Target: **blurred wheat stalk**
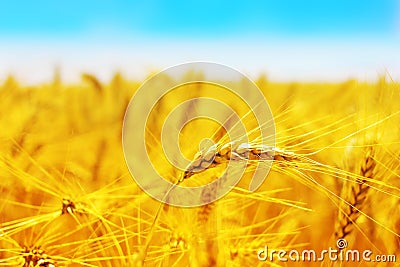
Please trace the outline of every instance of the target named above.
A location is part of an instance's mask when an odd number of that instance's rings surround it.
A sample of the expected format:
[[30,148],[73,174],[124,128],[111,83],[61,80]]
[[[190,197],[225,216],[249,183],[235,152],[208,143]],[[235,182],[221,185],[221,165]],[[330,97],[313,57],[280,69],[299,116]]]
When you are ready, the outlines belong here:
[[[145,194],[135,185],[126,167],[121,146],[121,130],[124,113],[131,96],[140,84],[116,75],[110,84],[102,84],[93,76],[84,74],[82,84],[68,86],[57,81],[33,87],[22,87],[11,77],[0,88],[0,266],[238,266],[287,266],[280,262],[259,262],[256,251],[266,245],[274,250],[298,248],[322,250],[334,245],[336,238],[346,238],[352,249],[370,249],[377,253],[398,253],[400,249],[399,171],[400,119],[400,85],[382,78],[375,85],[353,81],[337,84],[286,84],[272,83],[262,76],[257,82],[271,105],[277,127],[277,144],[272,171],[263,186],[255,193],[247,193],[240,184],[219,201],[199,208],[187,208],[163,207]],[[183,99],[175,98],[163,100],[149,120],[153,140],[149,145],[150,156],[156,161],[159,171],[172,179],[182,177],[159,156],[159,141],[156,134],[163,114]],[[226,135],[216,125],[198,126],[183,128],[181,146],[188,157],[194,158],[196,152],[192,145],[204,138],[212,136],[222,149],[227,146]],[[221,174],[229,151],[218,151],[218,162],[213,163],[212,167],[183,181],[189,185],[196,185],[216,178]],[[220,95],[228,104],[236,109],[251,129],[254,122],[234,99]],[[263,154],[257,141],[257,129],[252,129],[254,148],[248,147],[255,165]],[[313,263],[305,262],[304,266],[330,266],[332,262]],[[198,88],[192,96],[200,96],[207,93],[207,88]],[[242,183],[251,175],[254,166],[249,166]]]

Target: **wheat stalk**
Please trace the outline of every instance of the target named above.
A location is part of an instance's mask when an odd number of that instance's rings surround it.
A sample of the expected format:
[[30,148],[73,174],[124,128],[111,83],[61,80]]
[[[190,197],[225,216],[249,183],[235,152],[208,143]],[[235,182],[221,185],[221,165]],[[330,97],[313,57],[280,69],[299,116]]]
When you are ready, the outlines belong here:
[[220,179],[215,183],[207,185],[203,190],[201,196],[201,201],[205,202],[206,204],[200,207],[197,213],[197,223],[199,231],[203,236],[203,242],[200,247],[204,254],[201,258],[203,258],[201,262],[199,261],[200,266],[218,266],[218,256],[219,252],[218,241],[216,238],[218,231],[218,223],[216,211],[217,211],[217,204],[211,200],[216,198],[218,187],[219,189],[220,184],[224,182],[225,178]]

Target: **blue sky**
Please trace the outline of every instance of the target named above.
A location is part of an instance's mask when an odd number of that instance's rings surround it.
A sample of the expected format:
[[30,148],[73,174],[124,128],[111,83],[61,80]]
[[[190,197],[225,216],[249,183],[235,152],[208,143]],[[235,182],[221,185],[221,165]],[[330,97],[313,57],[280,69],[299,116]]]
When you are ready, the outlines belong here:
[[114,31],[133,36],[137,35],[194,38],[213,38],[227,36],[237,36],[245,34],[261,36],[342,36],[363,36],[367,35],[390,36],[398,32],[398,25],[399,5],[397,0],[337,0],[319,1],[315,0],[297,1],[281,0],[265,1],[151,1],[38,1],[9,1],[2,3],[2,10],[0,18],[0,33],[4,36],[19,36],[23,35],[44,36],[76,36],[93,32],[99,33],[103,27],[108,31]]
[[140,77],[149,72],[191,60],[208,60],[232,65],[251,74],[267,73],[270,77],[280,80],[327,80],[375,77],[386,70],[400,77],[400,57],[397,51],[400,46],[400,1],[392,0],[334,0],[320,1],[314,0],[298,1],[294,0],[256,1],[104,1],[66,1],[9,1],[2,3],[0,19],[0,83],[8,73],[33,82],[50,79],[55,66],[59,66],[67,78],[79,77],[78,72],[87,71],[107,78],[116,70]]

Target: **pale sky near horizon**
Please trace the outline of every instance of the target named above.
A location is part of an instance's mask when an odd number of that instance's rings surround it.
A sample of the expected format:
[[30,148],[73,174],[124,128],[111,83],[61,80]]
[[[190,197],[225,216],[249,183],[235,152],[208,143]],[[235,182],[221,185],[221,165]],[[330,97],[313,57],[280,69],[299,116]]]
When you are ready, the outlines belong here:
[[60,69],[62,78],[66,82],[78,82],[81,72],[88,72],[99,76],[105,82],[118,70],[130,78],[143,79],[151,72],[188,61],[211,61],[232,66],[253,78],[264,72],[271,80],[288,81],[338,81],[354,78],[372,81],[387,71],[395,80],[400,80],[400,8],[400,2],[395,0],[370,1],[366,0],[291,1],[287,0],[273,1],[206,1],[89,1],[71,1],[61,4],[51,1],[15,1],[2,4],[2,14],[0,18],[0,84],[10,73],[25,83],[31,84],[50,81],[56,67]]

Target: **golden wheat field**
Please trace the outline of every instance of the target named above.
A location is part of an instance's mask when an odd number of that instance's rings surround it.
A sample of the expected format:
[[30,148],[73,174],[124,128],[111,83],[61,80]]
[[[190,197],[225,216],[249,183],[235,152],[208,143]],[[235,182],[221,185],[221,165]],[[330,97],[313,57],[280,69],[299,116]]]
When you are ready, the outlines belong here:
[[[275,83],[262,76],[255,81],[269,102],[276,126],[276,145],[271,168],[267,178],[256,192],[248,192],[246,185],[255,165],[262,164],[258,132],[245,108],[231,96],[201,87],[185,97],[213,94],[237,111],[247,128],[251,145],[246,147],[252,158],[239,184],[218,201],[198,207],[184,208],[165,205],[151,198],[137,186],[126,166],[121,140],[123,120],[128,103],[142,81],[128,81],[117,73],[109,84],[100,83],[93,75],[83,74],[81,84],[67,85],[58,80],[34,86],[22,86],[10,76],[0,87],[0,266],[40,267],[81,266],[323,266],[397,266],[392,256],[400,253],[400,85],[385,76],[373,83],[351,80],[340,83]],[[181,184],[190,186],[216,179],[226,166],[223,159],[233,151],[226,151],[226,133],[214,122],[193,121],[182,129],[179,141],[182,152],[188,158],[195,159],[199,142],[204,138],[210,138],[221,147],[218,163],[201,173],[188,175]],[[158,130],[169,110],[185,99],[172,96],[161,100],[149,118],[148,127],[151,137],[146,147],[159,172],[176,181],[183,175],[168,164],[162,154]],[[311,260],[301,251],[315,249],[318,259],[322,250],[337,249],[337,239],[347,242],[347,247],[337,251],[345,255],[348,250],[370,251],[370,262],[361,256],[358,261],[321,259]],[[267,255],[266,245],[269,251],[286,251],[286,261],[278,259],[278,252],[264,260],[258,259]]]

